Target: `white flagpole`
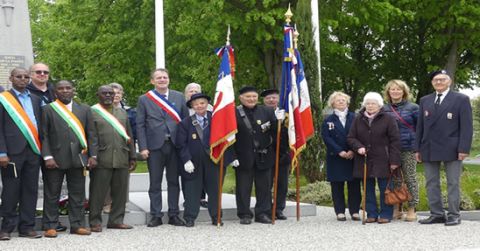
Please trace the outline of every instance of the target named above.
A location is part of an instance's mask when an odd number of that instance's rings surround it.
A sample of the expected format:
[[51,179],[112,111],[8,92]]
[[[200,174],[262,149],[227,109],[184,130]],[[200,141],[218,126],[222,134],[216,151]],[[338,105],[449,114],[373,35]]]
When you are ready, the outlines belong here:
[[156,67],[159,68],[165,68],[165,50],[164,45],[165,47],[164,38],[164,22],[163,15],[163,0],[155,0],[155,26],[156,48]]
[[322,80],[321,67],[320,46],[320,42],[319,21],[319,11],[318,0],[311,0],[312,21],[312,25],[314,34],[315,47],[317,55],[317,59],[318,63],[317,65],[318,69],[318,85],[320,97],[320,102],[322,102]]

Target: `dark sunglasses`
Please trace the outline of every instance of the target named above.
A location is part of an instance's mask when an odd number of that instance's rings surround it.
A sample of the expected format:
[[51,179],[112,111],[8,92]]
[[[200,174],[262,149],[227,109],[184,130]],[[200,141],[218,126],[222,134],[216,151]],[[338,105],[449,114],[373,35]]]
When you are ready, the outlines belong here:
[[23,79],[29,80],[30,78],[30,76],[26,75],[17,75],[15,76],[14,77],[14,78],[22,80]]
[[36,70],[38,71],[33,71],[38,75],[42,75],[40,74],[47,75],[49,74],[49,71],[48,71]]

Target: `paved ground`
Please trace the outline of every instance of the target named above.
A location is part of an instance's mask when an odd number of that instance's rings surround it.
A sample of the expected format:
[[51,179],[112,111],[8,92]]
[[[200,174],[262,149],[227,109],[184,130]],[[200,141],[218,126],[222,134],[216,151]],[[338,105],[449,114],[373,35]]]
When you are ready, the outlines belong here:
[[30,240],[16,237],[7,242],[0,242],[0,250],[171,250],[340,250],[475,250],[480,250],[480,221],[463,221],[461,225],[454,227],[446,227],[440,224],[427,226],[416,223],[396,222],[384,225],[374,224],[363,225],[358,222],[347,221],[339,222],[335,220],[332,208],[324,207],[317,207],[317,216],[305,217],[298,222],[291,218],[286,221],[277,221],[276,225],[253,224],[249,226],[240,225],[237,221],[225,221],[225,226],[219,229],[205,222],[199,223],[193,228],[175,227],[166,225],[155,228],[148,228],[144,226],[137,226],[132,230],[106,230],[102,233],[84,237],[61,234],[57,239],[46,239]]

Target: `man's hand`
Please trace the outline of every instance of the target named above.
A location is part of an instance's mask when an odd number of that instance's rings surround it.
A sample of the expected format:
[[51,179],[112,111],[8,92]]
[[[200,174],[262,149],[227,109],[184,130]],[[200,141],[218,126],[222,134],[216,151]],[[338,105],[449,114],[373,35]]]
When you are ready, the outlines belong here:
[[48,169],[52,169],[57,168],[59,167],[55,160],[53,159],[55,158],[51,158],[47,160],[45,160],[45,167]]
[[136,168],[136,160],[130,160],[129,163],[129,172],[133,172]]
[[230,165],[232,165],[234,167],[238,167],[239,166],[239,162],[236,158],[234,161],[232,161]]
[[143,150],[140,152],[140,154],[142,157],[142,158],[146,160],[147,158],[148,160],[149,154],[149,150],[147,149]]
[[3,156],[5,157],[0,157],[0,166],[4,168],[5,168],[9,165],[8,164],[10,161],[8,156]]
[[415,155],[416,161],[419,163],[423,162],[422,161],[421,154],[418,152],[416,152]]
[[347,159],[353,159],[354,157],[354,152],[351,150],[350,149],[347,153]]
[[187,173],[191,173],[194,172],[195,167],[194,166],[193,164],[190,160],[188,161],[184,164],[184,169]]
[[343,158],[347,159],[348,154],[346,153],[348,152],[342,151],[338,154],[341,158]]
[[357,152],[357,153],[361,155],[365,155],[366,153],[366,149],[363,147],[362,147],[358,149]]
[[91,170],[92,169],[94,169],[97,165],[98,164],[96,158],[92,157],[89,157],[87,163],[87,168]]
[[465,158],[469,156],[469,154],[467,153],[458,153],[458,160],[459,160],[463,161]]
[[285,110],[283,109],[278,109],[276,110],[275,111],[275,115],[278,121],[279,120],[284,120],[285,118]]

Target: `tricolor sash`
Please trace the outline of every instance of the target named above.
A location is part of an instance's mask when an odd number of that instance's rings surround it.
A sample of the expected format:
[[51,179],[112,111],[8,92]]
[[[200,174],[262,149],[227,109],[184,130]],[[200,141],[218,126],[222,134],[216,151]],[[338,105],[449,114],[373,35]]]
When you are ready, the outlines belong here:
[[97,104],[91,107],[91,108],[103,118],[119,133],[121,137],[125,139],[128,144],[130,142],[130,138],[124,126],[120,123],[116,117],[115,117],[109,112],[103,108],[100,104]]
[[66,107],[67,106],[58,100],[58,99],[54,102],[50,103],[50,105],[53,109],[69,126],[77,137],[80,142],[80,144],[83,148],[82,153],[86,154],[88,146],[87,147],[87,142],[84,128],[80,121],[78,120],[77,116]]
[[28,143],[32,149],[35,154],[41,155],[41,144],[37,128],[30,119],[25,111],[16,98],[10,93],[10,92],[6,91],[0,94],[0,102],[4,107],[7,112],[12,119],[20,130]]
[[145,95],[157,105],[164,111],[177,123],[181,122],[181,118],[179,114],[174,105],[170,102],[164,97],[162,96],[157,92],[153,90],[148,91]]

